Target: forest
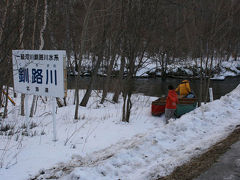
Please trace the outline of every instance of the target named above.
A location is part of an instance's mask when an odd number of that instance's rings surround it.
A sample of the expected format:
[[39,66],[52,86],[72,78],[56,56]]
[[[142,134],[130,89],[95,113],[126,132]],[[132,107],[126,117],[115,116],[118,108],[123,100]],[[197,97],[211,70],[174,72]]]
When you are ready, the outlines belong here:
[[[161,77],[166,78],[169,65],[181,61],[190,60],[194,62],[199,59],[200,63],[195,65],[199,72],[198,77],[201,81],[200,98],[208,88],[212,74],[213,61],[218,60],[219,64],[232,58],[236,60],[240,55],[240,0],[157,0],[58,0],[54,1],[44,0],[1,0],[0,5],[0,91],[4,90],[7,96],[8,90],[12,85],[12,50],[17,49],[42,50],[66,50],[67,56],[67,66],[68,72],[77,72],[77,78],[81,78],[81,73],[85,67],[85,59],[91,63],[91,79],[85,94],[80,102],[79,91],[77,84],[75,92],[75,119],[79,118],[78,105],[86,106],[90,97],[97,74],[100,67],[105,67],[106,79],[100,103],[104,103],[109,87],[114,65],[120,58],[120,66],[119,71],[115,72],[118,83],[111,101],[117,103],[120,93],[123,97],[122,120],[128,123],[132,106],[131,97],[133,93],[132,81],[137,72],[144,64],[146,59],[154,57],[161,66]],[[24,94],[21,94],[21,115],[24,115]],[[34,95],[30,116],[33,116],[34,108],[37,99]],[[58,100],[60,105],[66,105],[65,101]],[[4,96],[0,92],[0,105]],[[6,112],[8,100],[4,105]],[[204,100],[199,98],[200,102]]]

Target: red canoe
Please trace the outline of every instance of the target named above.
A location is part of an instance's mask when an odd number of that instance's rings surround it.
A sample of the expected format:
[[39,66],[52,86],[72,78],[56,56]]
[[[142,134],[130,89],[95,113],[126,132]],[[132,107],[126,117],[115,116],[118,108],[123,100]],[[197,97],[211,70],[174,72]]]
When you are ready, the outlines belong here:
[[152,104],[151,111],[153,116],[159,116],[163,113],[165,112],[166,99],[167,98],[163,97],[161,98],[160,98],[152,102]]
[[[181,96],[179,96],[178,99],[179,101],[177,105],[177,109],[175,113],[177,117],[179,117],[184,114],[191,111],[197,107],[197,98],[185,98]],[[159,116],[165,112],[166,98],[167,97],[162,97],[152,102],[151,111],[152,115],[155,116]]]

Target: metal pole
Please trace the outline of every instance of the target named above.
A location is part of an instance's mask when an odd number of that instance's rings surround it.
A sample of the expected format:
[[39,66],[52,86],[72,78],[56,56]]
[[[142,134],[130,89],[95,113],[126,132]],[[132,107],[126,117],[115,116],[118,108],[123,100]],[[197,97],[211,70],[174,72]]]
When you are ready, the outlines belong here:
[[25,109],[26,115],[25,116],[26,122],[26,126],[28,135],[30,135],[29,132],[29,109],[28,104],[29,96],[27,93],[25,96]]
[[52,97],[52,111],[53,125],[53,141],[57,141],[56,125],[56,101],[54,97]]
[[210,102],[214,101],[213,100],[213,92],[212,88],[209,88],[209,94]]

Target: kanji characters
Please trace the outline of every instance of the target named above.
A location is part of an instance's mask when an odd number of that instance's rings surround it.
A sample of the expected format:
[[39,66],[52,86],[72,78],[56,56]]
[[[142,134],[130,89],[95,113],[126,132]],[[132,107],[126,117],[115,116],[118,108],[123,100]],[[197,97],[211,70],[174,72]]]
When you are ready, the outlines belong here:
[[19,74],[19,82],[28,82],[29,84],[29,75],[28,68],[21,68],[18,70]]
[[44,54],[20,54],[20,59],[23,60],[47,60],[54,61],[52,60],[56,61],[59,61],[59,55],[57,54],[48,54],[50,55]]
[[32,83],[42,84],[42,80],[43,76],[42,73],[42,69],[34,69],[33,67],[32,72]]
[[[53,79],[54,78],[54,82],[55,85],[57,85],[57,71],[55,70],[50,70],[50,73],[49,70],[46,70],[46,84],[48,84],[49,82],[49,75],[50,77],[50,81],[51,85],[53,83]],[[53,77],[53,75],[53,74],[54,72],[54,76],[55,77]]]

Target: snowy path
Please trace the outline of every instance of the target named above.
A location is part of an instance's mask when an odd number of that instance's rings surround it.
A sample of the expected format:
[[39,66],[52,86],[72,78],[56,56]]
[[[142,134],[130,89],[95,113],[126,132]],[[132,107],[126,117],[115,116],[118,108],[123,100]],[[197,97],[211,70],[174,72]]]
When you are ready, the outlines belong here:
[[[134,136],[132,139],[118,143],[107,148],[93,153],[86,158],[76,157],[70,162],[47,172],[43,175],[39,176],[38,179],[50,177],[55,177],[64,180],[70,179],[72,180],[79,179],[83,180],[100,179],[106,180],[115,179],[133,180],[136,179],[154,179],[158,177],[164,176],[172,172],[175,167],[180,165],[192,158],[206,151],[211,146],[225,137],[234,130],[235,126],[240,123],[239,119],[240,109],[240,85],[234,91],[220,99],[202,106],[190,113],[181,117],[181,118],[171,122],[163,127],[156,127],[147,133]],[[68,172],[64,171],[65,167],[70,168]]]
[[229,150],[220,157],[216,163],[212,165],[210,169],[209,169],[198,177],[193,180],[199,180],[214,179],[218,180],[222,179],[229,180],[235,180],[239,179],[240,175],[240,150],[239,152],[240,146],[240,141],[234,143]]
[[120,153],[123,149],[128,150],[138,147],[139,145],[143,144],[143,140],[146,135],[147,134],[139,134],[128,140],[126,140],[122,142],[119,142],[105,149],[95,152],[94,152],[87,157],[83,158],[80,156],[73,156],[71,162],[63,163],[62,163],[51,169],[47,170],[45,170],[45,174],[43,175],[38,175],[37,179],[53,177],[57,177],[58,178],[65,175],[70,172],[73,171],[74,168],[79,167],[86,166],[86,167],[90,166],[94,166],[99,164],[110,158],[114,157],[116,154]]

